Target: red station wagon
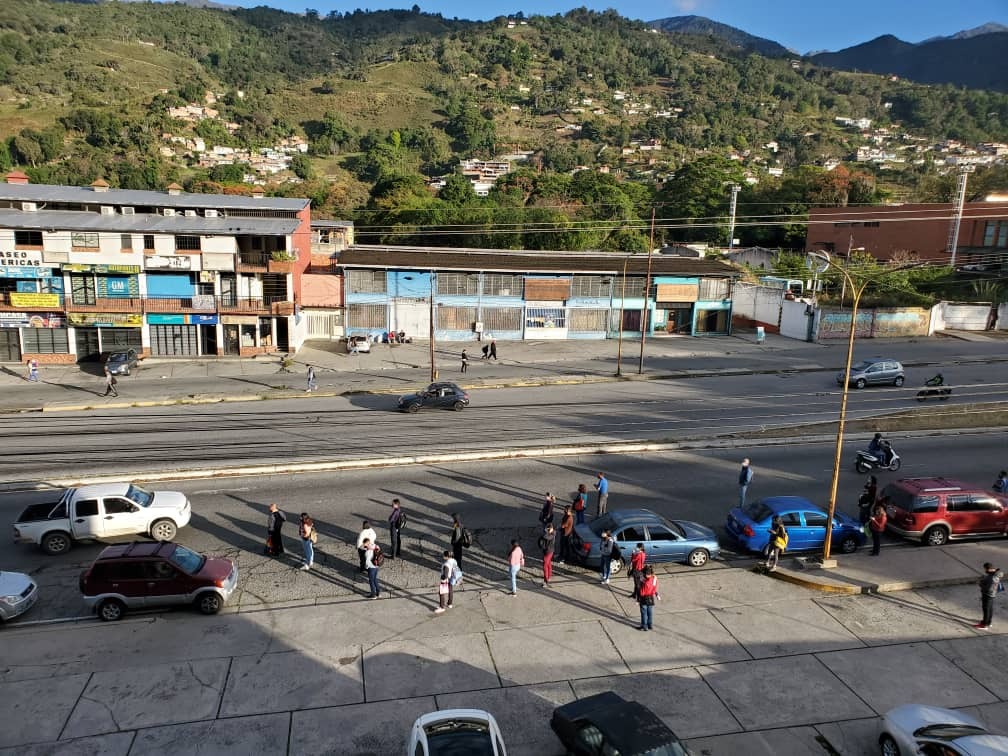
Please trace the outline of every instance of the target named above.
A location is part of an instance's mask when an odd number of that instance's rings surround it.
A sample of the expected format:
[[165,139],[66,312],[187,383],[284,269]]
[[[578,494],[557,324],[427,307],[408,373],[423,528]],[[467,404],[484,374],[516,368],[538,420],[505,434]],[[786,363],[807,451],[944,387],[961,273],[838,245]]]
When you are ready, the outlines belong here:
[[996,537],[1008,534],[1008,498],[964,482],[942,478],[911,478],[897,481],[884,488],[880,497],[887,497],[888,522],[887,529],[901,536],[920,539],[924,544],[939,546],[950,540],[979,537]]

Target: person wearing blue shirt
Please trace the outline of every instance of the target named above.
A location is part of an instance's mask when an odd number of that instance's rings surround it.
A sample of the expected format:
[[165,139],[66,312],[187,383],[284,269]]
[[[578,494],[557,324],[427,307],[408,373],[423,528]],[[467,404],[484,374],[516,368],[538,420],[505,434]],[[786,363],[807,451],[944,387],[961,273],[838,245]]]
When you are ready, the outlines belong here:
[[752,480],[753,474],[749,458],[743,459],[738,479],[739,493],[739,506],[744,507],[747,490]]
[[603,472],[598,472],[595,487],[598,492],[597,511],[597,516],[600,517],[607,512],[607,504],[609,483]]

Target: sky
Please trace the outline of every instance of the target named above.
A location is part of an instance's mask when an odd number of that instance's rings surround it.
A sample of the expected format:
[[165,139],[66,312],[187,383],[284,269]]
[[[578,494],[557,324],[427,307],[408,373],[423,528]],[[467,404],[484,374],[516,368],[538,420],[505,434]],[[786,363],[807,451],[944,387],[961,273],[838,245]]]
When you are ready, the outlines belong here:
[[514,0],[486,0],[475,5],[465,0],[304,0],[219,0],[231,5],[250,6],[264,5],[300,13],[310,7],[324,16],[332,11],[375,10],[411,7],[415,2],[422,11],[473,20],[484,20],[521,11],[527,16],[561,14],[579,6],[599,10],[613,8],[625,17],[646,21],[672,16],[699,15],[775,41],[802,54],[825,50],[835,51],[868,41],[884,34],[892,34],[907,42],[919,42],[934,36],[946,36],[990,22],[1008,25],[1008,0],[658,0],[601,0],[544,0],[525,6]]

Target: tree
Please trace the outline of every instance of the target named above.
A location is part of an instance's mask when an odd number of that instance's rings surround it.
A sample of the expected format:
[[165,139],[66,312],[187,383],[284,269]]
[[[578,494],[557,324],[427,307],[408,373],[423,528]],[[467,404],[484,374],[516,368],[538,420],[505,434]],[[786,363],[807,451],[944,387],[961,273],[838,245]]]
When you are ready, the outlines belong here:
[[677,225],[684,224],[685,228],[675,228],[672,232],[678,239],[701,240],[719,243],[726,240],[729,185],[745,183],[741,166],[725,157],[716,155],[706,155],[678,170],[673,179],[667,182],[658,199],[666,205],[664,215]]
[[243,183],[245,175],[249,168],[248,164],[238,164],[216,165],[211,168],[209,172],[209,176],[212,181],[224,184],[230,184]]
[[302,180],[308,180],[313,177],[314,171],[311,159],[302,153],[297,153],[292,158],[290,164],[290,170]]
[[445,186],[438,192],[438,198],[447,205],[458,207],[469,205],[477,199],[473,186],[470,180],[464,176],[458,173],[454,173],[446,179]]

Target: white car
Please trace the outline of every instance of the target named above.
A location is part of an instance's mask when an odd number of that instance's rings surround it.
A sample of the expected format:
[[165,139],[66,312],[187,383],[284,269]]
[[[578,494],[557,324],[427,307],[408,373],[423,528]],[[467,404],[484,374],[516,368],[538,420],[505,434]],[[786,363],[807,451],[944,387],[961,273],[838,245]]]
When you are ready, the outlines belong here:
[[8,621],[26,612],[36,601],[38,597],[37,584],[28,576],[21,573],[2,571],[0,575],[0,620]]
[[347,337],[346,342],[347,353],[369,353],[371,350],[371,343],[367,335],[352,335]]
[[882,721],[878,740],[883,756],[915,756],[920,753],[926,756],[991,756],[1008,754],[1008,736],[992,733],[978,720],[964,712],[920,704],[907,704],[895,708],[886,713]]
[[473,709],[451,709],[425,714],[415,721],[412,729],[407,756],[506,756],[506,750],[498,724],[492,715],[486,711]]

